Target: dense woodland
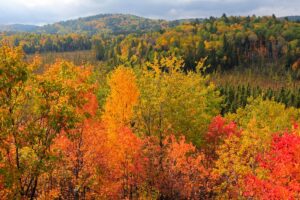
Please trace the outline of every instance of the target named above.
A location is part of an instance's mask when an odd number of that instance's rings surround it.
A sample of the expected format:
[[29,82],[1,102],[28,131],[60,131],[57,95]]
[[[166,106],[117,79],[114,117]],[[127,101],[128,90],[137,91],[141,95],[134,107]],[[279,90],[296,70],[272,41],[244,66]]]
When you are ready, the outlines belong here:
[[[143,33],[130,33],[135,30],[129,27],[139,22],[141,27],[154,27],[158,21],[154,22],[133,16],[121,15],[103,15],[58,23],[63,27],[68,27],[67,34],[51,34],[51,30],[46,33],[2,33],[0,38],[11,45],[21,46],[27,54],[57,52],[78,52],[84,50],[90,51],[88,57],[95,56],[95,59],[84,60],[91,62],[100,61],[106,64],[110,70],[121,64],[132,67],[141,66],[146,62],[152,62],[157,58],[170,56],[181,57],[185,64],[184,71],[194,71],[199,60],[206,58],[205,63],[206,68],[204,73],[212,75],[214,82],[228,99],[232,99],[232,92],[241,101],[228,106],[224,109],[234,111],[240,106],[247,104],[247,98],[253,95],[248,92],[245,98],[239,96],[245,96],[239,88],[248,87],[252,92],[257,89],[254,96],[263,93],[266,98],[274,99],[287,105],[300,106],[297,100],[298,82],[300,78],[300,24],[287,18],[265,17],[228,17],[224,14],[221,18],[211,18],[203,20],[163,22],[165,25],[160,26],[160,31],[153,31],[158,28],[149,28],[149,32]],[[104,25],[111,21],[116,25],[105,25],[112,31],[121,24],[131,31],[121,33],[117,31],[113,34],[108,34],[104,31],[100,32],[88,33],[83,30],[77,34],[73,27],[81,27],[82,22],[95,24],[99,23]],[[225,75],[235,73],[234,78]],[[258,75],[263,81],[258,84]],[[287,92],[289,97],[280,97]],[[241,80],[245,76],[249,76],[248,80]],[[224,87],[234,91],[229,93]],[[45,26],[54,27],[58,24],[54,24]]]
[[[174,22],[156,21],[153,25],[151,20],[140,21],[135,17],[131,21],[120,14],[118,23],[125,22],[128,31],[118,31],[96,20],[99,16],[59,23],[62,28],[73,26],[84,31],[46,32],[42,33],[30,32],[19,33],[3,32],[0,36],[2,41],[0,49],[0,199],[203,199],[300,199],[300,193],[300,31],[300,23],[287,18],[265,17],[228,17],[224,14],[221,18],[213,18],[198,20],[183,20]],[[91,21],[101,24],[115,34],[98,31],[86,32],[81,25]],[[115,21],[117,16],[101,15],[107,21]],[[133,32],[137,19],[142,27]],[[159,23],[159,29],[146,28],[142,23],[147,23],[149,27],[155,27]]]

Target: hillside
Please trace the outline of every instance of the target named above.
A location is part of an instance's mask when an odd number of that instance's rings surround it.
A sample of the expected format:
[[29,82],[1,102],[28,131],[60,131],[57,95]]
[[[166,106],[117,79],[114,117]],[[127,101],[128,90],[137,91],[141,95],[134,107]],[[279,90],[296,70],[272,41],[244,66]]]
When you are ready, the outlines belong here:
[[98,15],[60,22],[44,26],[39,29],[39,32],[52,34],[55,33],[61,34],[72,33],[86,33],[90,34],[101,33],[111,33],[118,34],[122,33],[143,32],[153,30],[151,31],[156,31],[168,26],[168,22],[163,20],[154,20],[136,16],[132,15],[118,14],[102,14]]
[[287,18],[291,21],[300,21],[300,16],[288,16],[285,18]]
[[13,24],[11,25],[0,25],[0,32],[34,32],[38,30],[39,28],[39,26],[31,25],[17,24]]
[[[58,34],[69,34],[73,33],[82,34],[87,34],[92,35],[98,33],[128,34],[131,33],[142,33],[152,31],[158,31],[170,27],[174,27],[184,23],[197,23],[202,22],[205,20],[200,18],[171,20],[173,21],[150,19],[133,15],[125,14],[101,14],[97,15],[75,19],[57,22],[52,24],[49,24],[42,26],[19,24],[4,25],[0,25],[0,32],[9,32],[16,33],[20,32],[35,33]],[[286,18],[290,21],[300,21],[300,16],[286,16],[279,19],[286,19]]]
[[98,33],[106,33],[121,34],[136,33],[150,31],[157,31],[161,29],[165,28],[169,26],[169,22],[164,20],[159,20],[149,19],[132,15],[122,14],[101,14],[93,16],[85,17],[71,20],[63,21],[55,23],[42,26],[41,27],[32,25],[21,25],[17,24],[9,25],[0,25],[0,32],[29,32],[36,33],[59,34],[67,34],[71,33],[86,34],[92,35]]
[[[8,24],[17,21],[43,23],[38,26],[17,24],[0,26],[0,200],[67,199],[81,200],[88,199],[166,200],[197,199],[213,200],[218,199],[300,199],[300,17],[294,16],[296,4],[291,4],[289,9],[285,10],[283,5],[265,7],[267,0],[259,6],[255,1],[243,0],[241,7],[231,1],[218,0],[198,2],[191,0],[161,1],[124,1],[110,0],[106,1],[54,0],[29,0],[10,6],[17,9],[8,16],[7,1],[1,4],[0,23]],[[82,16],[93,11],[89,8],[122,12],[130,12],[172,20],[149,19],[129,14],[104,14],[63,21],[68,16]],[[219,13],[229,9],[243,16],[229,16]],[[260,8],[267,9],[264,16],[246,16],[250,13],[263,13]],[[184,18],[197,15],[207,16],[209,18]],[[207,13],[220,17],[209,17]]]
[[141,33],[151,31],[158,31],[165,28],[169,27],[173,27],[179,25],[183,23],[196,22],[202,21],[202,19],[181,19],[172,21],[151,19],[146,18],[133,15],[125,14],[101,14],[92,16],[69,20],[57,22],[52,24],[48,24],[43,26],[27,25],[20,24],[4,25],[0,25],[0,32],[26,32],[35,33],[58,34],[68,34],[72,33],[83,34],[87,34],[92,35],[98,33],[128,34],[131,33]]

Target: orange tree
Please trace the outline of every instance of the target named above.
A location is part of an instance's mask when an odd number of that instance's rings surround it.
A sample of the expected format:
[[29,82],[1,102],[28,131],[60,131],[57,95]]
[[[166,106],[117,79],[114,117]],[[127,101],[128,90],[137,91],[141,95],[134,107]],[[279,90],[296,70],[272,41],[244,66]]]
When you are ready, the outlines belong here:
[[33,67],[36,63],[30,64],[23,61],[23,52],[18,48],[13,48],[6,46],[0,47],[0,60],[1,64],[0,73],[0,99],[1,103],[0,107],[1,115],[0,121],[1,139],[1,179],[6,190],[5,194],[7,198],[35,198],[38,190],[39,177],[50,169],[54,160],[50,150],[54,140],[60,132],[67,132],[75,127],[78,122],[84,117],[75,110],[83,105],[84,101],[83,95],[87,90],[89,72],[66,62],[58,62],[51,66],[45,73],[38,75],[33,73]]
[[269,151],[258,155],[257,159],[259,164],[259,167],[262,172],[260,174],[256,174],[250,173],[245,179],[245,189],[244,196],[252,198],[263,199],[299,199],[300,197],[300,139],[299,135],[297,131],[290,133],[284,133],[282,136],[278,135],[274,135],[271,147]]

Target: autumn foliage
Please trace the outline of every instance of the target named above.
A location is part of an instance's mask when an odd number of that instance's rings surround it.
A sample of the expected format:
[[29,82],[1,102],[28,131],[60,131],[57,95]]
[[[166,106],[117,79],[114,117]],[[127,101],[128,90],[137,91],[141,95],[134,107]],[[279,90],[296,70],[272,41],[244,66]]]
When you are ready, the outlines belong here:
[[[260,98],[250,100],[246,106],[238,109],[236,113],[220,116],[220,104],[222,99],[213,84],[209,83],[209,78],[202,76],[200,68],[195,72],[182,72],[183,61],[176,57],[157,58],[153,63],[147,63],[144,68],[134,69],[124,65],[117,67],[103,79],[98,79],[95,70],[89,67],[75,65],[65,61],[58,61],[41,71],[37,70],[39,66],[38,59],[31,63],[24,61],[22,50],[3,45],[0,50],[0,199],[7,199],[300,199],[300,139],[298,126],[300,111],[294,108],[287,108],[282,104]],[[100,80],[108,80],[101,84]],[[104,95],[99,92],[107,91]],[[197,66],[203,66],[203,62]]]
[[245,179],[245,196],[258,198],[261,199],[299,199],[300,197],[300,136],[294,132],[295,133],[284,133],[282,136],[276,135],[273,138],[271,149],[267,152],[261,155],[259,155],[257,159],[261,169],[264,173],[260,175],[249,174]]

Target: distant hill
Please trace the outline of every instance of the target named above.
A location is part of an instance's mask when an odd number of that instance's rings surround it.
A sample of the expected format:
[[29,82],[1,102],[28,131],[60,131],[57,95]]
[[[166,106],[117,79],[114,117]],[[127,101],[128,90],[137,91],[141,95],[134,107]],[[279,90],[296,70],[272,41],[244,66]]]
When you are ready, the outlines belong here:
[[[0,25],[0,32],[29,32],[36,33],[59,34],[64,34],[75,33],[92,35],[98,33],[120,34],[139,33],[154,31],[156,31],[170,27],[173,27],[185,23],[201,23],[204,19],[199,18],[187,19],[180,19],[171,21],[163,20],[150,19],[133,15],[127,14],[100,14],[94,16],[84,17],[76,19],[64,21],[59,22],[42,26],[28,25],[19,24],[7,25]],[[285,17],[281,17],[280,19],[284,19],[287,18],[291,21],[300,21],[300,16],[289,16]]]
[[13,25],[0,25],[0,31],[3,32],[34,32],[38,30],[39,28],[39,26],[31,25],[15,24],[11,24]]
[[72,20],[63,21],[55,23],[42,26],[41,27],[32,25],[0,25],[0,32],[29,32],[40,33],[57,34],[80,33],[85,33],[91,35],[97,33],[109,33],[116,34],[125,33],[123,34],[156,31],[170,27],[178,25],[185,22],[190,22],[201,21],[201,19],[183,19],[171,21],[163,20],[150,19],[133,15],[125,14],[101,14],[93,16],[80,18]]
[[288,16],[284,18],[287,18],[291,21],[296,21],[300,22],[300,16]]
[[80,18],[72,20],[63,21],[55,23],[42,26],[26,25],[17,24],[11,25],[0,25],[0,32],[29,32],[38,33],[57,34],[80,33],[85,33],[91,35],[97,33],[107,33],[118,34],[122,33],[126,34],[135,32],[136,33],[140,32],[157,31],[161,29],[165,28],[169,26],[169,22],[165,20],[159,20],[149,19],[132,15],[124,14],[101,14],[93,16]]
[[199,23],[203,22],[204,19],[202,18],[190,18],[188,19],[181,19],[170,21],[169,22],[169,26],[172,27],[177,26],[181,24],[188,23]]
[[164,20],[157,20],[149,19],[132,15],[122,14],[101,14],[98,15],[60,22],[44,26],[39,29],[39,32],[46,33],[56,33],[60,34],[71,33],[86,33],[90,34],[101,33],[112,33],[116,34],[123,33],[142,32],[149,31],[156,31],[169,26],[168,22]]

